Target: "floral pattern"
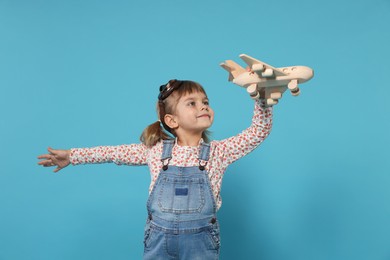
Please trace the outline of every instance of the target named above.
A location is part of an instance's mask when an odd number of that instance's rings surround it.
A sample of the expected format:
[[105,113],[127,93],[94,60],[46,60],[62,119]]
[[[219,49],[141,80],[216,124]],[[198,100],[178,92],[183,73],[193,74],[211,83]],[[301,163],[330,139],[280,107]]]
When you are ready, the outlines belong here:
[[[223,202],[220,195],[222,179],[227,167],[235,161],[251,152],[259,145],[260,145],[269,134],[272,126],[272,107],[264,107],[260,100],[255,103],[254,113],[251,126],[235,136],[223,140],[210,142],[210,155],[208,164],[206,166],[209,175],[210,181],[218,210]],[[158,142],[155,146],[149,148],[143,144],[132,144],[113,146],[101,146],[89,148],[72,148],[70,158],[72,165],[95,163],[103,163],[112,162],[118,165],[149,165],[151,176],[151,183],[149,189],[150,193],[162,168],[161,156],[162,152],[162,142]],[[188,146],[181,146],[176,143],[172,150],[172,158],[168,164],[183,167],[198,166],[199,146],[192,147]]]

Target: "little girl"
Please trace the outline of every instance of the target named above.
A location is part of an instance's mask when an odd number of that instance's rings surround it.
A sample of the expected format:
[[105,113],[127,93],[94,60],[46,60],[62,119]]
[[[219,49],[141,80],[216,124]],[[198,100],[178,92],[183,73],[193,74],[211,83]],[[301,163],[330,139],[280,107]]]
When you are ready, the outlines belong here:
[[213,123],[214,113],[210,106],[205,90],[198,83],[191,81],[170,80],[167,84],[161,86],[159,91],[157,108],[159,120],[146,128],[140,138],[142,143],[116,146],[102,146],[91,148],[81,148],[66,150],[56,150],[49,148],[49,154],[38,156],[41,160],[38,164],[45,166],[58,166],[53,172],[57,172],[70,164],[75,165],[80,164],[113,162],[117,164],[138,165],[148,165],[150,169],[151,179],[147,204],[148,217],[146,222],[144,242],[144,259],[203,259],[219,259],[220,244],[219,227],[216,214],[221,205],[221,184],[226,168],[232,163],[255,149],[269,134],[272,124],[272,107],[266,107],[261,99],[255,102],[254,114],[251,126],[238,135],[219,141],[209,141],[208,129]]

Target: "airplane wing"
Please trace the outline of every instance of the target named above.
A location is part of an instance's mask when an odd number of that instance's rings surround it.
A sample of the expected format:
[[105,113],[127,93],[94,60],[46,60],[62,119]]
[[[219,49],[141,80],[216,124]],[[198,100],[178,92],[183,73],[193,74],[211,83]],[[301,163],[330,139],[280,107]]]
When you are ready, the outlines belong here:
[[229,79],[227,80],[231,81],[235,78],[237,77],[244,72],[246,72],[246,70],[238,64],[231,60],[228,60],[224,62],[226,63],[222,63],[219,65],[229,72]]
[[254,71],[261,77],[269,77],[286,76],[287,74],[282,71],[281,70],[274,67],[263,62],[253,58],[245,54],[242,54],[238,56]]

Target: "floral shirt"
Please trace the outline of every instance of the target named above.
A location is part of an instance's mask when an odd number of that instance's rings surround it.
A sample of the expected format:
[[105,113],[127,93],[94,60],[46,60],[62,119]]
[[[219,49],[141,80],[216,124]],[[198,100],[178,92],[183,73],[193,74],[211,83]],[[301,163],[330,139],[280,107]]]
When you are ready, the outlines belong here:
[[[218,210],[222,203],[220,194],[222,181],[226,168],[232,163],[254,150],[269,135],[272,125],[272,107],[265,108],[260,101],[256,101],[251,126],[237,135],[223,140],[210,142],[210,156],[206,168],[210,181],[211,186]],[[148,147],[143,144],[127,144],[115,146],[101,146],[90,148],[71,148],[70,161],[72,165],[94,163],[102,163],[113,162],[118,165],[148,165],[151,173],[150,193],[155,183],[162,168],[161,156],[162,154],[162,142],[158,142],[155,146]],[[172,158],[168,164],[181,167],[198,166],[199,164],[198,158],[200,146],[180,146],[176,142],[172,150]]]

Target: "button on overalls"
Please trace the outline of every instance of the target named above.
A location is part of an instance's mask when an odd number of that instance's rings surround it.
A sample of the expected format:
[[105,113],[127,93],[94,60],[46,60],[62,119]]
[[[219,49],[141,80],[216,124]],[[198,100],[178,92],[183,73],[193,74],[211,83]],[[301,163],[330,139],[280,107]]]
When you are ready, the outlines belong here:
[[220,245],[219,234],[219,228],[216,216],[216,205],[205,166],[209,158],[210,145],[205,143],[201,143],[199,155],[199,166],[187,167],[168,166],[175,140],[164,140],[162,157],[163,167],[152,190],[147,203],[148,217],[145,229],[144,250],[144,259],[156,260],[161,259],[187,259],[194,260],[198,259],[203,260],[219,259],[219,249]]

